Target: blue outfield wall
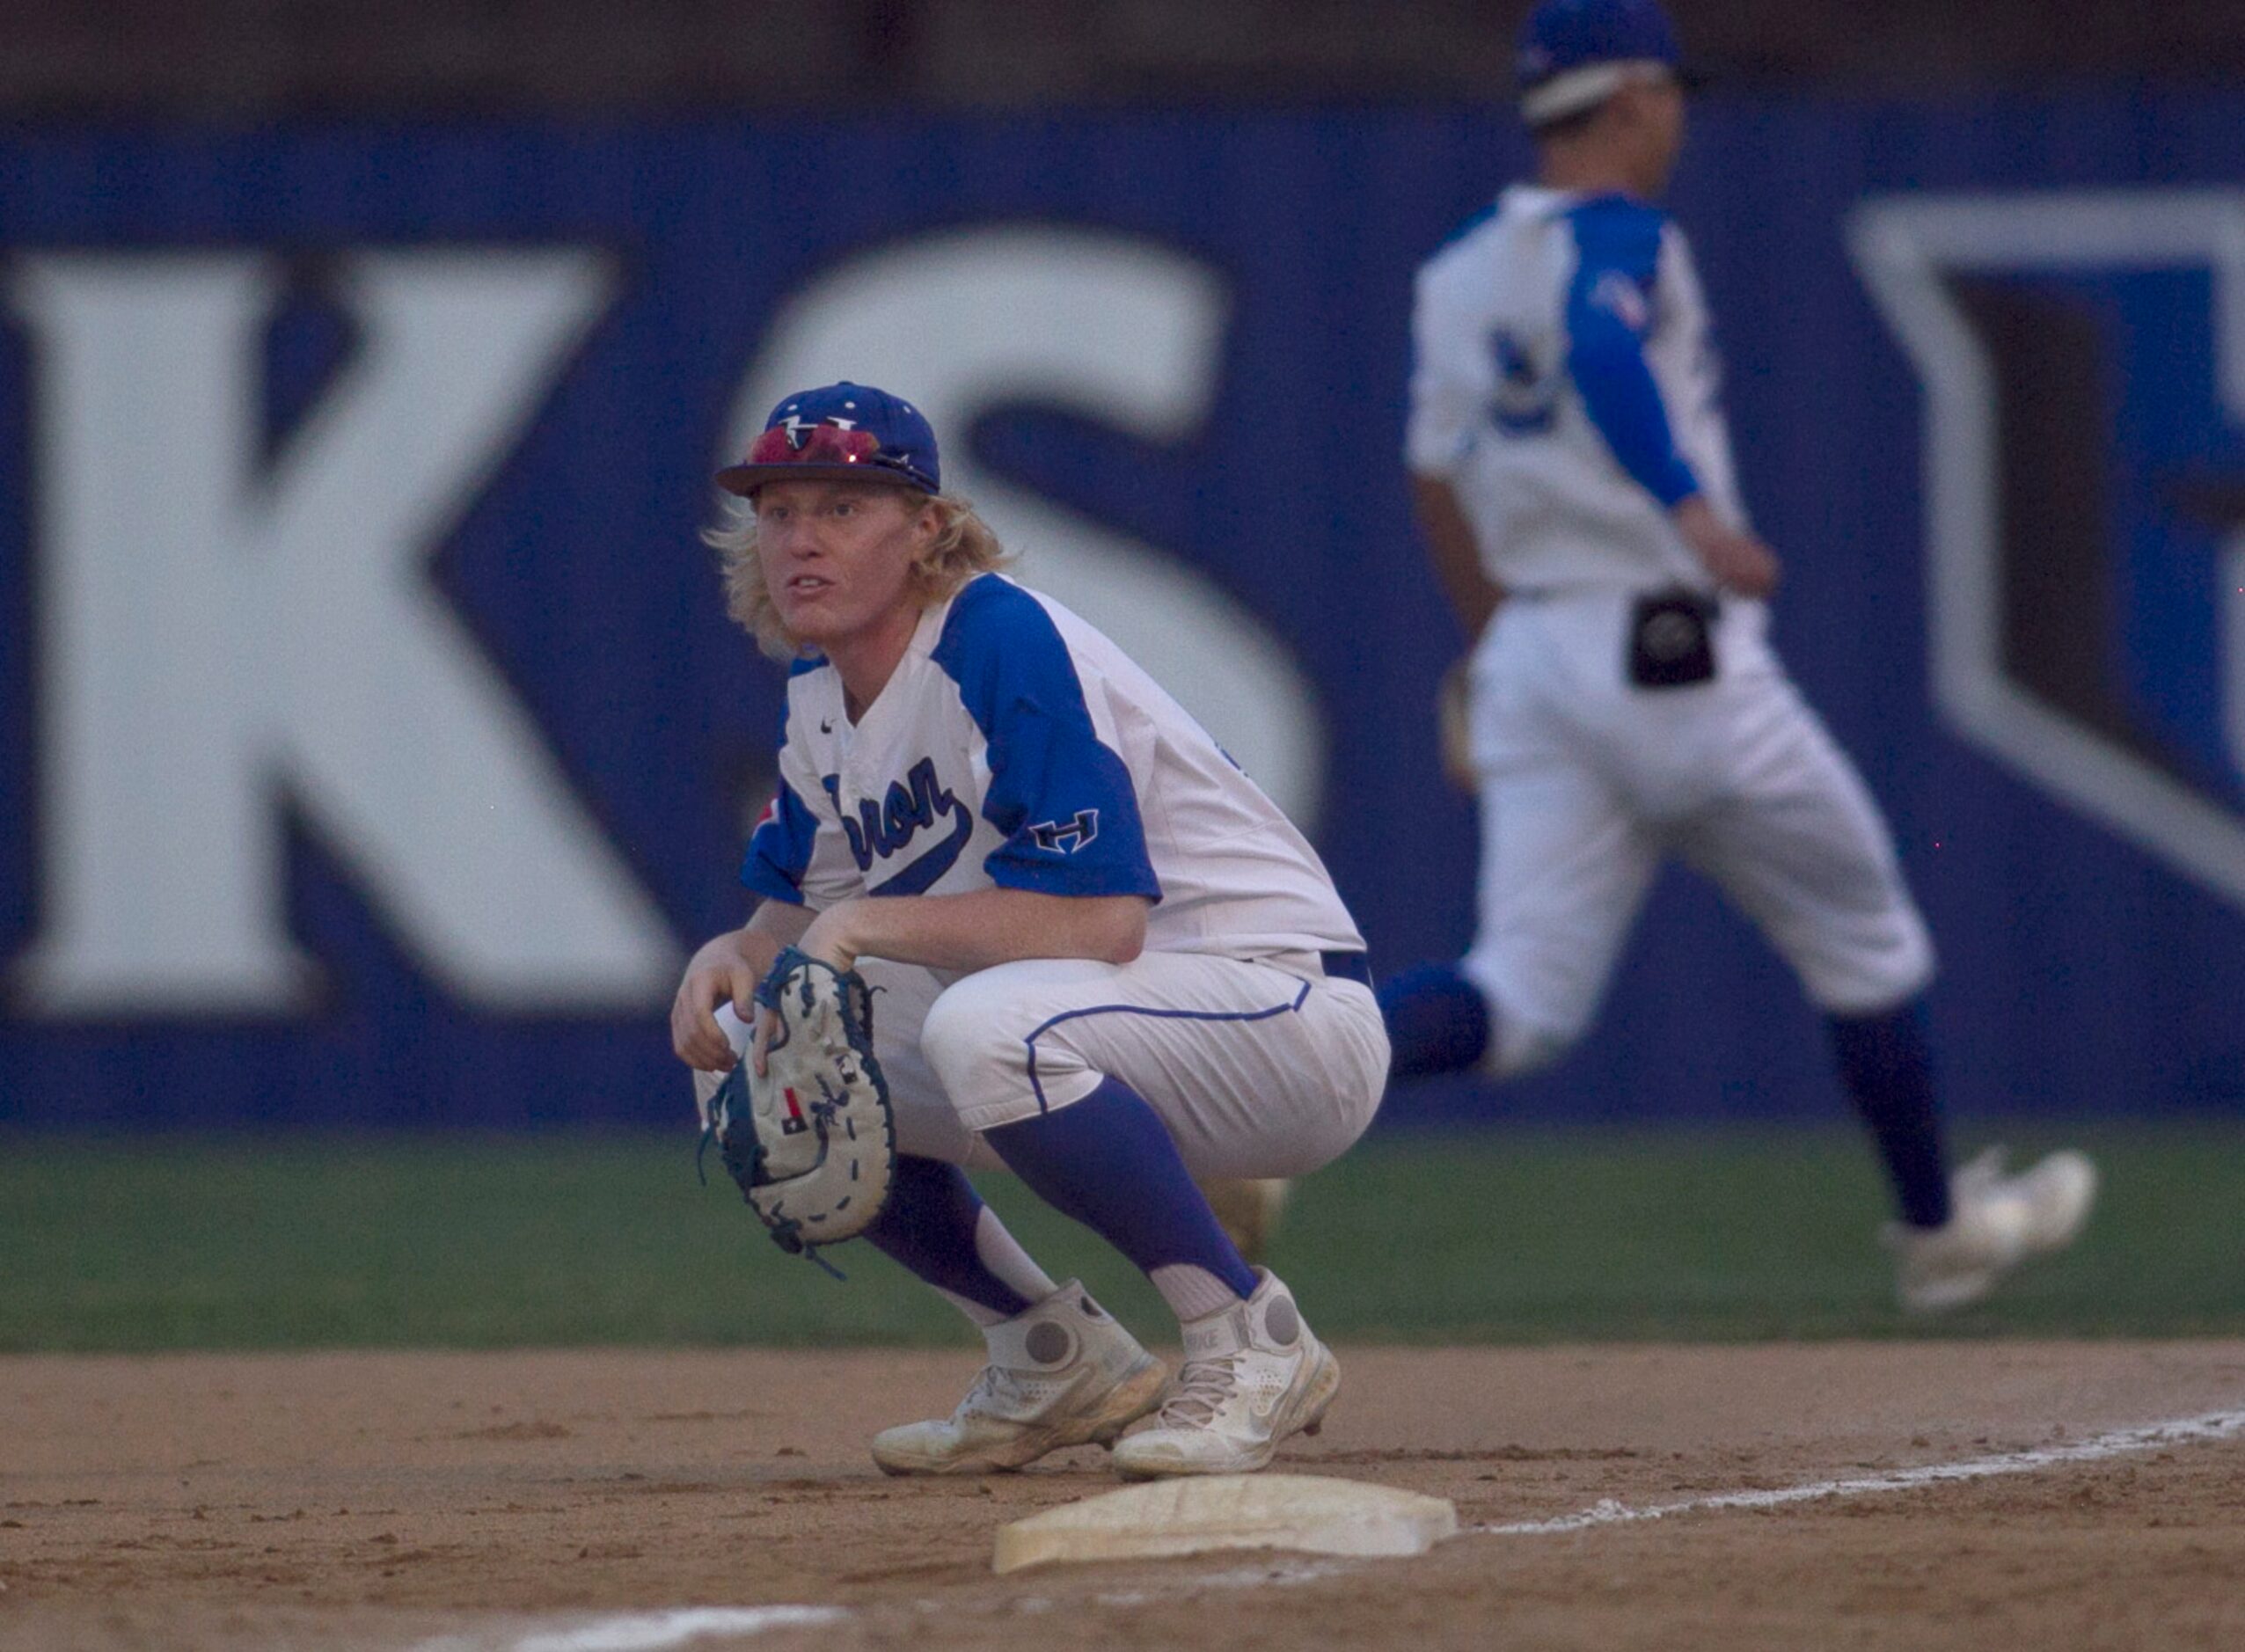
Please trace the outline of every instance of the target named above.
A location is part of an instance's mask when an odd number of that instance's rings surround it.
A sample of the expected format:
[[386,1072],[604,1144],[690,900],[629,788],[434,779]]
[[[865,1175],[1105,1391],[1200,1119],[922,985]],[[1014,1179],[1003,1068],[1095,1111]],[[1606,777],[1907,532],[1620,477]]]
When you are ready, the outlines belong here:
[[[1438,778],[1430,699],[1461,645],[1409,528],[1399,458],[1411,271],[1525,158],[1502,111],[1456,109],[934,120],[45,132],[0,138],[0,1126],[497,1126],[684,1122],[662,1012],[684,951],[744,910],[733,874],[746,823],[768,793],[780,678],[725,621],[700,530],[717,509],[707,479],[741,418],[800,376],[881,379],[947,415],[951,460],[1023,556],[1021,569],[1123,635],[1306,818],[1386,969],[1460,950],[1471,932],[1471,807]],[[1775,610],[1781,649],[1884,806],[1945,957],[1934,1024],[1959,1114],[2139,1114],[2245,1108],[2245,97],[2082,97],[1961,105],[1715,100],[1702,108],[1674,198],[1719,313],[1745,492],[1788,570]],[[1455,1083],[1392,1097],[1390,1119],[1836,1118],[1819,1027],[1780,963],[1706,888],[1678,873],[1658,886],[1593,1037],[1554,1071],[1496,1093]]]

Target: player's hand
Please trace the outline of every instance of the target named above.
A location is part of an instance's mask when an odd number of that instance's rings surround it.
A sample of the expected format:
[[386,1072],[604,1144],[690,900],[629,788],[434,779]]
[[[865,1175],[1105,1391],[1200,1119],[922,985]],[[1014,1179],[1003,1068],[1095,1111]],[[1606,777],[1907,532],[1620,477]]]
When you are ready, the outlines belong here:
[[1756,535],[1732,528],[1722,522],[1702,495],[1694,495],[1678,505],[1671,514],[1675,526],[1714,579],[1722,588],[1744,597],[1759,599],[1772,594],[1779,581],[1781,568],[1774,552]]
[[[794,945],[801,953],[833,966],[838,971],[846,973],[854,968],[858,956],[858,944],[852,935],[852,919],[859,903],[846,900],[826,910],[815,919]],[[780,1029],[779,1017],[772,1011],[765,1008],[757,1015],[750,1055],[752,1071],[760,1078],[767,1074],[767,1055],[772,1041]]]
[[753,995],[779,948],[769,938],[742,929],[722,934],[705,944],[690,961],[671,1007],[670,1020],[674,1051],[685,1064],[702,1071],[724,1072],[737,1060],[732,1045],[713,1018],[717,1005],[730,1001],[744,1021],[758,1016]]

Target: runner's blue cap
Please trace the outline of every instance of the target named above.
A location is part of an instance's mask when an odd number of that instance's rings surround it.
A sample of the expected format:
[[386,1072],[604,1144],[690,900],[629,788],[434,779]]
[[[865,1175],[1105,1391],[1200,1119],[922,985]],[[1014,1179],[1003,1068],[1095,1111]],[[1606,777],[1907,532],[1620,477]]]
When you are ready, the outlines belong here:
[[1688,85],[1700,78],[1684,70],[1679,37],[1672,21],[1658,0],[1545,0],[1527,18],[1518,36],[1516,73],[1523,116],[1532,127],[1545,124],[1592,108],[1619,88],[1635,71],[1664,69]]

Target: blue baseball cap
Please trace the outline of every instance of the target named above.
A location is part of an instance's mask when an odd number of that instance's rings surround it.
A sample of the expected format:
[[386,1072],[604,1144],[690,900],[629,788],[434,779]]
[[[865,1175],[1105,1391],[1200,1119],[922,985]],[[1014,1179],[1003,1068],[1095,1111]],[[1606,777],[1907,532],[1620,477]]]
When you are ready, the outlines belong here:
[[881,389],[845,381],[785,397],[773,409],[742,462],[718,471],[715,480],[724,490],[749,498],[765,483],[791,479],[837,479],[877,481],[913,487],[932,494],[940,492],[939,448],[930,422],[912,405]]
[[1636,72],[1648,69],[1668,71],[1688,86],[1700,78],[1684,70],[1679,39],[1672,21],[1658,0],[1543,0],[1526,18],[1518,35],[1516,75],[1523,118],[1533,128],[1588,110],[1606,99]]

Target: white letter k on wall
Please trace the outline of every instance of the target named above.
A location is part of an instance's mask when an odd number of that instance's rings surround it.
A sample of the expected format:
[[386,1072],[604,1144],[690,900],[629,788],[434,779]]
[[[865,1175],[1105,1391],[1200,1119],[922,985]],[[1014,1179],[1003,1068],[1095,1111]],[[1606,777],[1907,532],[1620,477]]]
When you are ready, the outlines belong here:
[[341,294],[362,342],[267,475],[258,468],[262,333],[281,296],[277,268],[260,255],[47,255],[18,262],[11,296],[34,344],[42,928],[20,978],[33,1011],[53,1017],[187,1012],[282,1012],[306,1003],[311,968],[286,930],[282,790],[429,975],[467,1001],[509,1011],[639,1009],[669,993],[676,961],[666,925],[568,786],[537,727],[424,574],[428,559],[516,442],[609,295],[602,262],[591,253],[483,252],[365,255],[347,262]]

